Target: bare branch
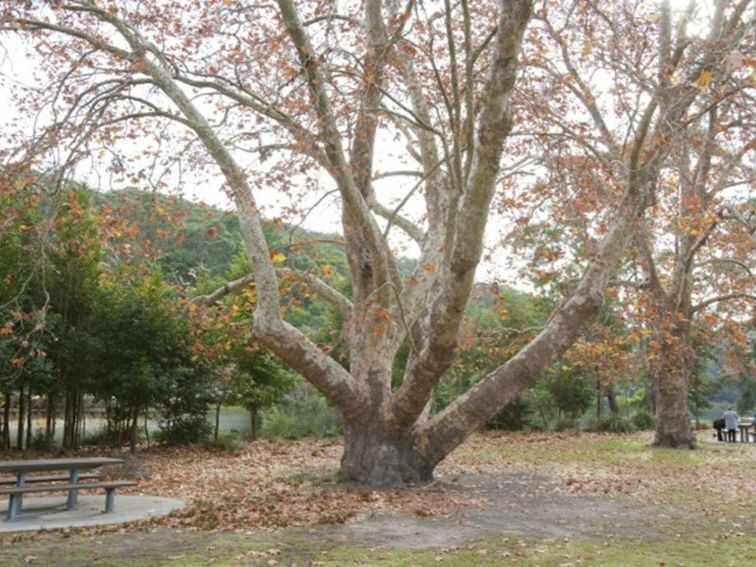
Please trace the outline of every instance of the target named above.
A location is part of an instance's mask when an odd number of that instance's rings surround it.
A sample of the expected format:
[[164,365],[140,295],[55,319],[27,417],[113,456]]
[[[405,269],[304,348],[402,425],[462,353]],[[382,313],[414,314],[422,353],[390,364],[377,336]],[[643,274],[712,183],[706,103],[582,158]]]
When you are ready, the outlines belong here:
[[707,299],[692,307],[692,312],[696,313],[715,303],[730,301],[740,299],[745,299],[756,303],[756,296],[746,293],[732,293]]
[[346,320],[351,319],[354,307],[350,300],[312,273],[288,268],[277,268],[276,273],[280,276],[287,276],[304,282],[319,294],[324,300],[337,307]]

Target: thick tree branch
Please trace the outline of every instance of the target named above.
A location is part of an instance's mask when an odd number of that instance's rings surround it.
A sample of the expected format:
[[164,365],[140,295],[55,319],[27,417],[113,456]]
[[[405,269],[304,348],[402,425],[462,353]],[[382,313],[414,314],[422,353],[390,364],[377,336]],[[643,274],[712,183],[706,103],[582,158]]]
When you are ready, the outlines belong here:
[[337,185],[341,193],[345,209],[351,217],[351,234],[361,234],[369,251],[376,280],[376,288],[381,288],[389,279],[389,252],[380,235],[380,230],[370,212],[363,194],[360,189],[351,166],[347,161],[329,96],[322,77],[317,57],[306,31],[300,21],[292,0],[278,0],[278,5],[287,31],[297,52],[300,64],[304,70],[318,120],[319,129],[325,148],[325,152],[334,172]]
[[343,316],[346,321],[352,318],[354,306],[351,301],[338,291],[310,272],[306,272],[289,268],[277,268],[276,273],[280,276],[285,276],[305,282],[308,286],[318,293],[323,299],[337,308]]
[[498,368],[430,420],[418,430],[418,443],[432,460],[439,459],[463,441],[469,431],[476,429],[530,385],[574,343],[582,332],[595,318],[603,302],[603,291],[606,287],[612,274],[623,257],[645,207],[643,199],[636,195],[628,193],[609,232],[604,237],[596,256],[589,265],[573,295],[561,306],[539,334],[514,357]]
[[402,429],[413,423],[422,411],[433,388],[452,360],[456,349],[457,335],[482,250],[483,237],[490,203],[498,173],[503,144],[512,124],[509,114],[510,97],[515,79],[522,37],[531,13],[531,0],[520,0],[502,4],[490,73],[484,92],[483,104],[478,123],[477,140],[463,204],[456,223],[447,228],[455,234],[452,240],[454,246],[443,290],[433,304],[429,324],[430,336],[419,352],[413,352],[406,371],[404,383],[395,395],[392,410],[396,427]]
[[380,203],[373,197],[370,201],[371,210],[388,221],[388,225],[384,231],[385,236],[393,223],[401,229],[416,242],[421,245],[424,239],[425,235],[424,231],[410,220],[398,213],[400,207],[393,209],[387,207]]
[[706,308],[707,307],[716,303],[740,299],[746,299],[752,302],[756,302],[756,296],[746,293],[731,293],[733,294],[728,294],[710,298],[699,303],[692,307],[692,312],[696,313]]
[[[285,276],[305,282],[325,300],[339,309],[346,319],[352,318],[353,303],[342,294],[311,273],[289,268],[277,268],[276,273],[280,276]],[[226,283],[209,294],[195,297],[190,303],[202,305],[211,305],[215,304],[228,294],[255,282],[254,272],[242,277]]]

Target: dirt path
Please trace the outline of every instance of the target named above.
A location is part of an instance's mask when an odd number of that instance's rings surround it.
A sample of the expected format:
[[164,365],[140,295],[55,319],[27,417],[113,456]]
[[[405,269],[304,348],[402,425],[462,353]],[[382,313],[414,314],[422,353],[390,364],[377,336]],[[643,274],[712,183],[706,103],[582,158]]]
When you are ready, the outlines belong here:
[[670,518],[684,513],[680,510],[666,509],[656,506],[644,506],[633,500],[579,496],[566,492],[563,485],[545,476],[527,473],[488,473],[463,475],[455,482],[456,490],[472,492],[482,501],[480,506],[455,511],[443,517],[428,517],[394,513],[353,520],[341,525],[299,531],[313,538],[342,543],[359,542],[363,545],[410,549],[434,547],[447,548],[494,534],[555,538],[586,539],[618,536],[653,538],[656,531],[655,525],[660,518]]

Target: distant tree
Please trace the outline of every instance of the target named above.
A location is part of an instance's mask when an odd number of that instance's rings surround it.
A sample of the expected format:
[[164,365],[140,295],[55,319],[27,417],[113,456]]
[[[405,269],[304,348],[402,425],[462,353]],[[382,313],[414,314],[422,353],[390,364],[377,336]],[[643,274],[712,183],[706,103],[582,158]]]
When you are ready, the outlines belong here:
[[169,440],[191,441],[191,423],[197,427],[199,438],[207,432],[197,425],[206,418],[210,394],[211,362],[193,355],[189,324],[185,317],[184,303],[174,288],[165,282],[159,267],[153,265],[150,272],[144,273],[143,266],[131,267],[122,265],[117,269],[103,276],[99,298],[96,305],[96,322],[93,326],[98,342],[99,373],[91,389],[97,399],[105,404],[109,437],[118,444],[129,443],[133,451],[136,447],[139,420],[150,408],[154,407]]
[[565,415],[569,421],[573,422],[590,408],[593,397],[593,389],[586,378],[580,373],[580,369],[566,365],[557,365],[546,374],[547,388],[553,398],[560,418]]
[[535,134],[527,144],[549,173],[526,191],[513,182],[504,202],[519,212],[517,230],[532,242],[531,276],[542,284],[558,279],[569,294],[577,284],[581,264],[594,257],[615,225],[611,213],[629,191],[644,195],[644,214],[633,227],[632,262],[625,264],[613,283],[640,293],[614,292],[629,305],[628,313],[650,333],[646,347],[657,415],[655,445],[688,448],[696,444],[688,413],[688,393],[692,356],[690,334],[692,321],[731,301],[736,310],[753,303],[754,214],[747,186],[752,177],[752,69],[747,57],[753,46],[748,0],[718,1],[710,5],[691,3],[686,10],[672,11],[669,2],[627,1],[610,3],[551,3],[537,17],[541,23],[527,53],[533,72],[520,86],[518,101],[522,106],[521,130]]
[[[74,188],[40,202],[40,206],[50,210],[44,215],[52,218],[52,228],[47,232],[44,247],[37,251],[35,258],[40,265],[35,269],[34,301],[36,305],[45,305],[50,314],[47,319],[47,331],[53,335],[47,354],[54,368],[55,378],[50,394],[53,399],[63,398],[63,447],[75,447],[79,444],[84,408],[84,396],[90,389],[97,372],[96,339],[92,331],[93,315],[103,256],[96,217],[91,207],[88,193],[80,188]],[[54,403],[47,410],[53,414],[58,410]]]
[[238,357],[233,384],[233,391],[239,403],[250,412],[250,422],[252,439],[257,439],[260,423],[260,411],[272,406],[281,399],[282,395],[291,389],[295,382],[290,372],[281,367],[277,360],[273,359],[270,354],[262,353],[254,353]]

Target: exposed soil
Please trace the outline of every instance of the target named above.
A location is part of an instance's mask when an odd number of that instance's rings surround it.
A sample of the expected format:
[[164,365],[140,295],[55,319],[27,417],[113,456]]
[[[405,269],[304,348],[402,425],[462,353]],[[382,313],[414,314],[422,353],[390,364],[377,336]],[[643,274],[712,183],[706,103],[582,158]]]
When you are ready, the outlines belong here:
[[456,510],[438,517],[426,517],[396,512],[355,519],[342,525],[303,530],[310,537],[342,543],[359,541],[362,545],[412,549],[434,547],[447,548],[494,534],[528,536],[543,538],[605,538],[619,535],[633,537],[654,538],[657,520],[682,515],[684,511],[640,504],[636,500],[576,495],[564,490],[564,484],[541,475],[526,473],[488,473],[466,474],[456,478],[451,485],[456,490],[473,495],[479,505]]

